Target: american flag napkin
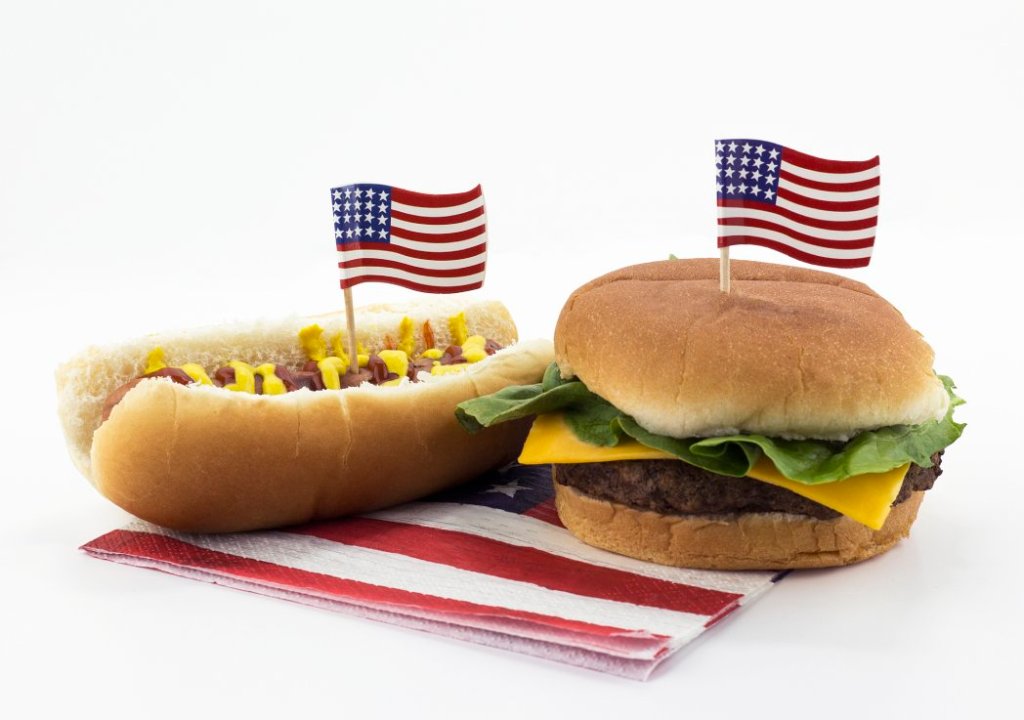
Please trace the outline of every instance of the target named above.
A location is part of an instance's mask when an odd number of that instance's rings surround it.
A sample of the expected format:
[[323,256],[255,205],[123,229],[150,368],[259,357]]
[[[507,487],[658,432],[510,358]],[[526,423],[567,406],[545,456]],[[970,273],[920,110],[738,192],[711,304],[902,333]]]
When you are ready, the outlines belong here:
[[81,548],[92,556],[300,602],[636,679],[647,679],[656,666],[720,620],[769,589],[782,574],[769,572],[713,572],[664,567],[616,555],[581,543],[560,525],[554,507],[549,466],[512,466],[486,475],[472,484],[421,501],[366,515],[272,531],[214,535],[179,533],[138,521],[93,540]]

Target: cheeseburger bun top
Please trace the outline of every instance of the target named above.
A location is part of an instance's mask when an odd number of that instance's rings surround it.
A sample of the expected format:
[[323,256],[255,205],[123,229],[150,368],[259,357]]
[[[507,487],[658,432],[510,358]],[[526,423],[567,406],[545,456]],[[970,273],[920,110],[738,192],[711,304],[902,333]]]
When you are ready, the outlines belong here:
[[892,305],[864,284],[826,272],[751,261],[732,261],[732,293],[720,292],[718,259],[658,261],[624,268],[591,281],[574,292],[564,306],[555,329],[556,362],[563,377],[578,377],[588,388],[634,418],[646,431],[679,438],[754,433],[777,437],[846,440],[862,431],[893,425],[915,425],[944,417],[950,398],[932,368],[933,350]]

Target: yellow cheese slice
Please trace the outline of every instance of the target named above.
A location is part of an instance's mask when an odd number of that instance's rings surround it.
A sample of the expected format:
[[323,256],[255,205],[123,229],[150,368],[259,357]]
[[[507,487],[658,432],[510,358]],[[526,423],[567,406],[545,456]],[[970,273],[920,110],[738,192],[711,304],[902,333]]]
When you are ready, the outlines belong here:
[[560,413],[540,415],[534,421],[518,460],[522,464],[565,464],[616,461],[638,459],[648,460],[661,459],[679,460],[674,456],[659,450],[647,447],[632,439],[624,439],[615,447],[604,447],[592,445],[579,439],[568,426]]
[[[873,529],[881,528],[900,489],[909,464],[887,472],[859,475],[840,481],[815,485],[808,485],[790,480],[781,475],[768,458],[763,457],[749,473],[749,477],[784,488],[834,510]],[[664,459],[679,460],[675,456],[643,445],[632,439],[624,440],[614,447],[603,447],[591,445],[578,439],[559,414],[542,415],[535,420],[519,459],[522,464],[557,464]]]

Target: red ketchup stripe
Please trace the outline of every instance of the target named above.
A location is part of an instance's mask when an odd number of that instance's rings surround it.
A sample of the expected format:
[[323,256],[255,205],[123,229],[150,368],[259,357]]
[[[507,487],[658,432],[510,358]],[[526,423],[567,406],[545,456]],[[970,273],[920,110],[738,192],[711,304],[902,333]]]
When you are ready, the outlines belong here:
[[629,632],[629,630],[512,609],[444,598],[316,573],[203,548],[167,536],[119,529],[103,536],[81,547],[87,552],[110,553],[138,557],[265,584],[298,592],[314,592],[320,595],[329,595],[340,601],[369,603],[411,608],[430,612],[508,618],[590,635],[611,636]]
[[595,566],[528,547],[513,545],[466,533],[368,518],[352,518],[343,523],[326,523],[300,528],[296,532],[350,545],[393,553],[510,580],[529,583],[582,596],[694,614],[712,616],[739,599],[742,595],[661,580],[610,568]]

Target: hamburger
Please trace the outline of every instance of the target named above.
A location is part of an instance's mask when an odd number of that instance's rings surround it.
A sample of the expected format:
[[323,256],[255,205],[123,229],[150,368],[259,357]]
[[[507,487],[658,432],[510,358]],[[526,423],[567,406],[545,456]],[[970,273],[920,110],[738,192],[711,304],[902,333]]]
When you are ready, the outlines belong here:
[[863,283],[822,271],[756,262],[732,262],[733,292],[720,292],[716,259],[672,260],[625,267],[577,288],[563,307],[555,331],[555,359],[540,384],[514,387],[460,404],[456,416],[469,431],[520,418],[536,416],[519,462],[552,464],[556,506],[563,525],[585,542],[618,553],[663,564],[708,569],[784,569],[846,565],[883,553],[908,535],[924,495],[938,478],[943,450],[959,437],[964,426],[952,418],[959,402],[952,381],[933,372],[933,350],[893,306]]

